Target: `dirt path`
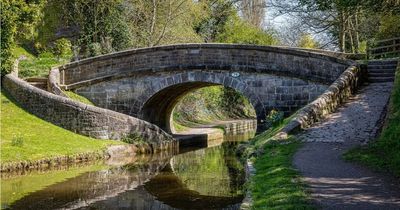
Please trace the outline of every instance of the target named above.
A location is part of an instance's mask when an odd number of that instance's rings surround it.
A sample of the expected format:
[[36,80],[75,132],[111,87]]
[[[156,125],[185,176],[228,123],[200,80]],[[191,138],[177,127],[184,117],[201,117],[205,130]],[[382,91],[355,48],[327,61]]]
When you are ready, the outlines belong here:
[[346,151],[353,147],[361,144],[373,138],[376,133],[376,125],[379,120],[390,95],[392,83],[376,83],[364,87],[348,102],[336,112],[327,117],[324,121],[308,129],[303,133],[297,136],[307,143],[295,154],[293,164],[302,174],[306,183],[310,188],[313,201],[323,209],[360,209],[364,210],[369,209],[400,209],[400,185],[399,181],[381,174],[373,172],[361,166],[352,163],[346,162],[342,159],[342,154]]

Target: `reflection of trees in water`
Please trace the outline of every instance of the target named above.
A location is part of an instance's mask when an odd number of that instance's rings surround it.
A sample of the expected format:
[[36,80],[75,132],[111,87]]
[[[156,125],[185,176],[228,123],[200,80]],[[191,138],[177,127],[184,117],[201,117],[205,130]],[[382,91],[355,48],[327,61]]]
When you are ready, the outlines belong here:
[[225,197],[237,196],[242,194],[242,185],[244,181],[244,177],[243,166],[235,156],[234,150],[235,146],[231,144],[224,144],[220,146],[202,149],[178,155],[172,158],[170,162],[175,175],[179,177],[183,184],[189,189],[197,192],[202,195]]

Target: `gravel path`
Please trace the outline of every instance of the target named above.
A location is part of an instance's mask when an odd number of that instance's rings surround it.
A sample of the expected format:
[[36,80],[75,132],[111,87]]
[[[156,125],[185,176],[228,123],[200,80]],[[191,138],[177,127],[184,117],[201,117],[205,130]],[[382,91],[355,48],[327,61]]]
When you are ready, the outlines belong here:
[[331,114],[322,122],[317,124],[297,136],[307,143],[295,154],[293,164],[300,171],[304,178],[305,183],[309,186],[311,192],[311,196],[314,202],[323,209],[360,209],[364,210],[373,209],[400,209],[400,185],[399,181],[381,174],[373,172],[361,166],[342,160],[342,155],[348,150],[353,147],[364,143],[374,137],[377,131],[376,126],[380,118],[386,104],[389,98],[392,87],[392,83],[376,83],[364,87],[335,113]]

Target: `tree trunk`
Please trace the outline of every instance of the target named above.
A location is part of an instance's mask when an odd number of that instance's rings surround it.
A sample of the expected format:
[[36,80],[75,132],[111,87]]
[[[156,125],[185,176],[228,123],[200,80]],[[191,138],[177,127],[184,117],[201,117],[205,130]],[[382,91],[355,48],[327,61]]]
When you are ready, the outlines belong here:
[[346,39],[346,20],[345,15],[343,11],[339,11],[340,20],[339,27],[339,47],[341,52],[346,52],[346,47],[345,43]]

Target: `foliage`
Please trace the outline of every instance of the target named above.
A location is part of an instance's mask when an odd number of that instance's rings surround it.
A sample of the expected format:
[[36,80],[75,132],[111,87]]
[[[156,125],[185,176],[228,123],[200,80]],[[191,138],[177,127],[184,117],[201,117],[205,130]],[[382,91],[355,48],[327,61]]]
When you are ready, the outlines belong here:
[[234,8],[232,0],[206,0],[204,1],[200,1],[198,6],[202,12],[202,16],[198,18],[193,27],[197,34],[201,36],[205,42],[216,42],[218,35],[224,31],[227,24],[230,18],[238,12]]
[[68,57],[60,57],[58,58],[54,56],[51,52],[43,52],[37,57],[31,56],[27,56],[27,59],[19,61],[19,76],[23,78],[30,77],[44,77],[48,75],[49,71],[52,67],[60,65],[69,62],[70,58]]
[[200,40],[199,36],[194,32],[193,27],[194,22],[196,21],[199,15],[197,12],[201,12],[198,8],[198,4],[202,4],[199,2],[194,2],[190,0],[167,0],[163,1],[151,0],[129,0],[128,2],[130,6],[126,8],[124,13],[130,24],[130,31],[132,35],[132,43],[134,47],[149,47],[163,44],[167,44],[185,42],[199,42]]
[[102,54],[102,47],[100,43],[96,42],[91,42],[93,43],[89,43],[87,47],[87,52],[86,52],[88,57],[92,57],[97,56]]
[[[1,163],[21,161],[32,161],[45,158],[49,158],[64,155],[72,155],[80,153],[93,152],[102,152],[108,145],[115,144],[123,144],[122,142],[106,140],[98,140],[76,134],[45,121],[25,111],[20,107],[17,104],[6,92],[1,91],[1,147],[0,151],[1,155]],[[21,147],[12,146],[15,135],[22,139],[23,146]]]
[[10,72],[13,63],[15,58],[12,53],[12,50],[16,43],[17,38],[22,39],[27,39],[32,35],[32,31],[34,27],[37,23],[41,16],[41,10],[46,0],[23,1],[25,0],[14,0],[10,1],[6,0],[1,0],[1,50],[0,55],[1,71],[1,75],[3,75]]
[[365,147],[362,147],[354,149],[345,154],[345,158],[348,160],[360,162],[368,166],[378,170],[387,170],[391,172],[398,177],[400,177],[400,143],[399,139],[400,133],[400,66],[396,73],[395,84],[393,90],[389,107],[387,126],[383,130],[381,134],[377,140],[370,143]]
[[270,127],[279,125],[283,121],[284,117],[284,112],[278,111],[273,109],[273,110],[269,111],[271,112],[266,116],[266,123],[267,127]]
[[93,55],[93,49],[88,48],[91,43],[97,43],[94,45],[100,45],[101,50],[96,49],[95,53],[106,51],[107,54],[111,50],[121,50],[126,48],[129,46],[130,38],[127,22],[123,13],[124,9],[121,0],[99,0],[101,1],[93,0],[53,0],[59,5],[63,5],[60,9],[62,21],[59,22],[63,28],[69,28],[74,30],[70,30],[74,35],[78,37],[77,41],[73,44],[78,46],[87,57]]
[[244,118],[254,118],[255,114],[254,110],[249,101],[244,96],[232,89],[219,86],[212,86],[199,89],[184,96],[176,106],[173,115],[175,121],[182,125],[190,127],[192,122],[197,123],[204,123],[218,120],[222,120]]
[[307,33],[300,36],[300,38],[297,45],[298,47],[305,48],[314,49],[319,48],[320,44],[316,41],[315,41],[311,35]]
[[64,38],[63,38],[56,40],[54,43],[53,52],[58,58],[63,57],[70,57],[72,54],[71,43],[68,39]]
[[274,45],[278,44],[278,40],[271,31],[264,31],[257,27],[253,26],[242,20],[237,16],[232,16],[229,20],[224,27],[224,31],[218,34],[217,39],[218,42],[233,43],[247,44],[268,45]]
[[379,30],[377,34],[377,38],[380,39],[387,39],[396,37],[400,37],[400,14],[396,15],[385,15],[381,17],[380,22]]

